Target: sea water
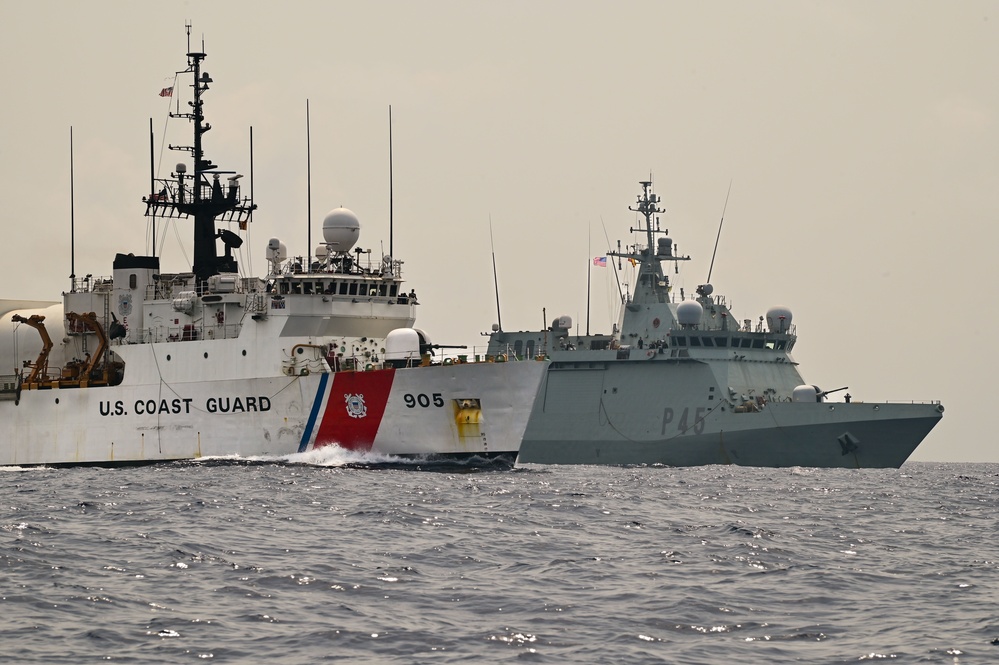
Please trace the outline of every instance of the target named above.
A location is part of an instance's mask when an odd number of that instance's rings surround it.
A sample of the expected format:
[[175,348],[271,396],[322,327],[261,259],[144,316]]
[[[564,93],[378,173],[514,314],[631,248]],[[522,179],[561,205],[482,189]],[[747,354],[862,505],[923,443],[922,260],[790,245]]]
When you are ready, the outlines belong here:
[[747,663],[804,662],[999,663],[999,465],[909,463],[899,470],[858,470],[553,466],[443,465],[326,453],[271,460],[211,460],[130,468],[4,469],[0,479],[0,661],[27,663],[316,663]]

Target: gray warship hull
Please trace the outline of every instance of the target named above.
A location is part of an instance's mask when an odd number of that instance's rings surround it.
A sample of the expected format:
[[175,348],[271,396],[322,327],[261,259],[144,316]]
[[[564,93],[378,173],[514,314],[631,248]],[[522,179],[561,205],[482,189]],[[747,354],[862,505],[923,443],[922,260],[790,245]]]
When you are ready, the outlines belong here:
[[647,362],[585,368],[551,366],[537,398],[520,450],[518,463],[553,464],[661,464],[671,466],[725,464],[767,467],[899,468],[942,417],[943,408],[937,403],[769,402],[755,410],[735,410],[730,403],[714,400],[697,368],[662,362]]

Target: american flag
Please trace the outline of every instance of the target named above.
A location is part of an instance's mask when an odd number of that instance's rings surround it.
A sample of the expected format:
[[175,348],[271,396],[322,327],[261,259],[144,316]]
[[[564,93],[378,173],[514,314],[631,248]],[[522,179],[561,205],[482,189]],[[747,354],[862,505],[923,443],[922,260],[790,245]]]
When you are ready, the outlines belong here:
[[606,267],[607,263],[607,256],[602,256],[600,257],[593,257],[593,265],[601,267]]
[[173,87],[172,86],[163,88],[159,94],[159,96],[164,97],[172,97]]

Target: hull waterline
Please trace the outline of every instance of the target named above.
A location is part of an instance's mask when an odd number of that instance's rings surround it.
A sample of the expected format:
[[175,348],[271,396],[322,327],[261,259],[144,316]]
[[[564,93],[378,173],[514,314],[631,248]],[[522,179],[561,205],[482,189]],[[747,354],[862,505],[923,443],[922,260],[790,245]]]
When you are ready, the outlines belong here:
[[564,435],[550,433],[559,426],[555,421],[542,425],[532,420],[520,451],[518,463],[549,464],[660,464],[670,466],[690,466],[724,464],[765,467],[897,468],[905,462],[942,416],[942,408],[931,404],[855,404],[836,404],[836,412],[830,412],[827,405],[767,405],[768,413],[751,414],[757,422],[740,424],[741,415],[733,416],[727,424],[710,421],[702,433],[675,434],[668,438],[645,438],[642,433],[609,424],[589,433],[577,432],[578,438],[569,441]]

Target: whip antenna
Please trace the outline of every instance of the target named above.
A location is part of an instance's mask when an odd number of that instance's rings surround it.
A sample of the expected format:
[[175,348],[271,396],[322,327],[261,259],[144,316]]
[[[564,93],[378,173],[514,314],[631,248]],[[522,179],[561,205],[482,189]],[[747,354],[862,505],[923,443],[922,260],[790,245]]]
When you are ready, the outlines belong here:
[[[618,272],[618,268],[613,261],[610,261],[611,266],[614,270],[614,274],[619,292],[619,296],[623,302],[624,299],[624,294]],[[609,251],[611,250],[611,245],[604,221],[601,214],[601,223]]]
[[388,108],[389,137],[389,256],[394,258],[393,231],[393,202],[394,198],[393,193],[393,151],[392,128],[392,108],[390,104]]
[[724,219],[724,215],[727,209],[727,204],[731,190],[732,183],[731,179],[726,197],[717,234],[708,275],[706,283],[710,283],[715,257],[720,239],[720,236]]
[[500,299],[498,287],[498,279],[496,266],[495,253],[492,228],[491,215],[490,216],[489,222],[490,232],[490,240],[492,255],[492,259],[494,282],[494,287],[496,299],[497,315],[497,326],[499,331],[503,331],[502,327],[500,309]]

